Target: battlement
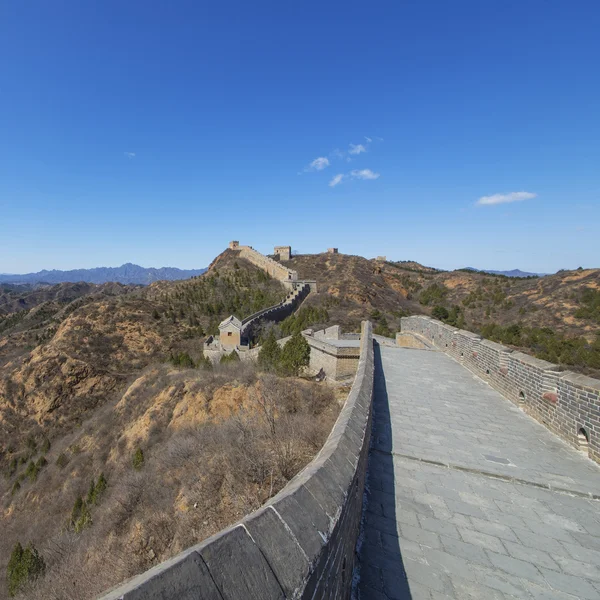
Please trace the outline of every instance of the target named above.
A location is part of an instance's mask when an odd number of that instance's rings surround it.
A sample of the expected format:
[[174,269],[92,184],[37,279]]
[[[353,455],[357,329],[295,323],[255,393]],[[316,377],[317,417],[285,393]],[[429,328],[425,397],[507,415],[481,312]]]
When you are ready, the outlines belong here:
[[291,258],[291,246],[275,246],[274,250],[274,254],[279,257],[279,261],[289,261]]
[[[282,282],[287,285],[298,280],[298,275],[296,271],[288,269],[278,262],[267,256],[266,256],[249,246],[240,245],[238,241],[233,241],[229,243],[229,248],[239,252],[241,257],[247,260],[256,266],[262,269],[272,277]],[[289,254],[291,255],[291,246],[283,247],[276,247],[289,249]]]
[[426,316],[412,316],[401,318],[402,333],[416,333],[433,346],[452,356],[464,366],[479,376],[527,413],[574,447],[586,452],[592,460],[600,463],[600,380],[571,372],[560,366],[511,349],[497,343],[487,340],[472,332],[461,330]]
[[275,496],[262,507],[232,526],[127,582],[103,596],[103,600],[143,598],[213,598],[273,600],[287,598],[323,600],[330,598],[348,598],[352,588],[357,539],[360,531],[370,441],[374,368],[374,354],[371,322],[363,322],[357,374],[343,408],[321,452]]

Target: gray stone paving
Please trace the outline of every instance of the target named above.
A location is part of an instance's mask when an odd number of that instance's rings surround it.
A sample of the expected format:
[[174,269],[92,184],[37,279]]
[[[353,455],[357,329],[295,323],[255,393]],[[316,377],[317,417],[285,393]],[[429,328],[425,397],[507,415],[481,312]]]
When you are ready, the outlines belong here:
[[[586,494],[600,494],[600,468],[545,429],[471,373],[441,352],[382,347],[377,350],[376,384],[374,406],[373,444],[370,456],[368,500],[361,551],[358,593],[360,600],[407,599],[490,599],[521,598],[545,600],[600,599],[600,501],[531,485],[542,484]],[[529,484],[499,479],[491,475],[515,477]]]

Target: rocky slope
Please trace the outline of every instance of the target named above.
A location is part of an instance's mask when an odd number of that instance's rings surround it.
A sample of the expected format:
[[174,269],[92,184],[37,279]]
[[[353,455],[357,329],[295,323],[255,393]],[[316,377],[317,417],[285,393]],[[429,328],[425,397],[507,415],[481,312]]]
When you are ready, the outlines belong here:
[[[324,440],[339,410],[339,400],[325,384],[265,377],[240,364],[206,369],[173,367],[168,358],[184,353],[196,361],[201,357],[203,340],[231,311],[242,316],[280,301],[287,291],[252,265],[224,256],[207,275],[180,282],[159,282],[144,288],[118,285],[65,284],[33,289],[4,286],[0,300],[0,467],[4,476],[0,480],[0,569],[4,573],[14,544],[33,542],[46,562],[46,575],[23,593],[28,598],[88,598],[219,530],[258,506],[279,489],[313,456]],[[265,405],[272,415],[277,400],[277,436],[265,418]],[[6,588],[0,585],[0,598],[6,597]]]
[[[3,285],[0,289],[0,468],[6,476],[0,480],[0,518],[4,526],[0,542],[0,569],[5,569],[13,543],[32,541],[45,557],[48,572],[37,588],[27,592],[31,598],[83,598],[150,566],[238,518],[280,488],[317,451],[337,413],[339,403],[322,384],[265,379],[237,364],[214,372],[172,367],[168,358],[184,352],[196,361],[201,357],[203,341],[229,313],[241,318],[281,300],[287,294],[282,285],[239,257],[239,253],[228,249],[214,260],[206,274],[182,282],[159,281],[145,287],[116,284],[65,284],[32,288]],[[467,271],[442,272],[411,262],[392,263],[339,254],[296,256],[287,264],[303,278],[317,280],[319,292],[309,296],[288,328],[341,323],[346,330],[357,330],[362,319],[373,318],[380,333],[393,335],[403,315],[445,310],[454,323],[477,331],[494,323],[511,331],[541,328],[546,336],[578,337],[578,352],[592,353],[600,324],[600,270],[577,270],[535,279],[508,278]],[[265,399],[278,402],[281,433],[292,445],[282,443],[263,419]],[[102,471],[108,481],[108,488],[90,496],[89,513],[71,515],[75,500],[93,492]],[[133,467],[139,449],[143,454],[141,471]],[[513,335],[511,341],[530,339]]]
[[385,314],[390,330],[396,330],[403,314],[430,314],[434,306],[440,305],[450,308],[456,304],[464,315],[464,326],[477,329],[491,320],[505,326],[520,322],[526,326],[551,328],[570,336],[583,336],[592,341],[598,332],[598,323],[591,319],[579,318],[575,315],[582,305],[582,296],[585,290],[600,290],[600,269],[565,271],[539,278],[521,278],[497,276],[468,270],[440,271],[414,263],[370,260],[357,256],[324,253],[316,255],[302,255],[294,257],[287,265],[298,272],[301,278],[317,279],[320,293],[309,298],[310,303],[327,305],[332,320],[356,329],[360,320],[377,311]]

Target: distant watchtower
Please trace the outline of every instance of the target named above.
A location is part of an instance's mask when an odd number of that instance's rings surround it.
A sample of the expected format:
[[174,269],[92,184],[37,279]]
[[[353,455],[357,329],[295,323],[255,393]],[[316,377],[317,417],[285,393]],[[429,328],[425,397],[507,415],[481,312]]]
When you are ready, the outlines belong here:
[[327,253],[332,254],[338,254],[338,248],[328,248],[327,251]]
[[241,331],[242,325],[241,321],[232,315],[219,324],[219,337],[222,348],[227,349],[235,348],[241,344]]
[[234,249],[234,250],[239,248],[239,241],[230,241],[229,245],[229,249]]
[[275,246],[274,251],[275,256],[278,256],[280,261],[289,261],[291,257],[291,246]]

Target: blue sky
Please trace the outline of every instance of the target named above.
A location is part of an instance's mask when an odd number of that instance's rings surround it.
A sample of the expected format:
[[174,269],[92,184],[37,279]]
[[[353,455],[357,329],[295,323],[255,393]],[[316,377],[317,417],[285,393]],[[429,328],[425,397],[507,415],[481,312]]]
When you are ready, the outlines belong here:
[[401,260],[409,259],[440,267],[516,268],[548,272],[563,268],[600,266],[600,2],[555,0],[351,2],[200,2],[13,0],[0,5],[0,273],[115,265],[130,261],[147,266],[203,267],[234,238],[264,251],[287,242],[300,252],[318,252],[335,245],[343,252]]

